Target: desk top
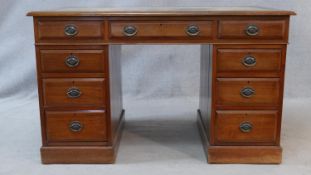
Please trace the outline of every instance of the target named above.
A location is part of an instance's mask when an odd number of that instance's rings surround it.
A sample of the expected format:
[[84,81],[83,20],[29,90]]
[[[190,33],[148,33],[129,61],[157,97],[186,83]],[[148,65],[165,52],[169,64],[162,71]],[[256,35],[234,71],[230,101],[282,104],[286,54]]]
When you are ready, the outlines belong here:
[[76,8],[64,9],[49,11],[33,11],[26,14],[29,16],[216,16],[214,15],[221,16],[240,16],[263,15],[274,15],[278,16],[291,15],[295,15],[295,12],[291,11],[280,10],[264,8],[254,7],[192,7],[172,8],[160,7],[162,8],[156,7],[158,8]]

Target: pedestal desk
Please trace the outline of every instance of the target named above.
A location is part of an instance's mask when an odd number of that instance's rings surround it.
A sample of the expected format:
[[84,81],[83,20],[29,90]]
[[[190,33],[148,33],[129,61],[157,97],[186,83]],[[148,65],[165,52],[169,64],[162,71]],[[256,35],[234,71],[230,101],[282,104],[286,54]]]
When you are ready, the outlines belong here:
[[42,162],[46,164],[55,163],[114,163],[116,158],[124,121],[124,111],[122,106],[120,53],[122,44],[149,44],[153,43],[162,44],[201,44],[200,91],[200,98],[197,121],[206,155],[209,163],[281,163],[282,149],[280,145],[280,137],[286,51],[289,29],[289,17],[296,14],[291,11],[272,10],[259,8],[192,8],[158,9],[151,9],[71,9],[52,11],[38,11],[27,13],[34,18],[34,26],[37,68],[37,72],[43,146],[41,150]]

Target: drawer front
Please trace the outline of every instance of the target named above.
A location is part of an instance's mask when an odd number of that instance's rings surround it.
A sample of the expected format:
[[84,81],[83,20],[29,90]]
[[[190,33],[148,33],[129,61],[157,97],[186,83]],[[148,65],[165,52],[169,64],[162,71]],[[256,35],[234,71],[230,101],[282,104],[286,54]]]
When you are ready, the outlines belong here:
[[55,21],[53,20],[39,20],[37,25],[38,29],[37,37],[36,38],[36,42],[53,42],[57,41],[68,42],[74,42],[79,41],[88,42],[102,42],[104,39],[104,21],[96,21],[88,20],[90,21],[68,20]]
[[96,142],[94,141],[100,142],[107,141],[107,118],[106,114],[104,110],[95,110],[91,111],[45,111],[46,119],[46,124],[47,140],[49,143],[56,142],[74,142],[83,141]]
[[222,49],[217,49],[217,72],[243,72],[247,73],[252,72],[268,72],[266,73],[273,72],[280,72],[281,68],[281,63],[282,49],[234,49],[224,48]]
[[276,145],[277,135],[277,124],[278,112],[273,110],[274,111],[216,111],[215,132],[215,143],[219,145],[248,145],[253,144],[272,145]]
[[286,34],[287,24],[286,20],[220,20],[219,23],[218,34],[218,38],[221,39],[256,39],[277,40],[282,40],[286,39]]
[[142,22],[136,21],[126,22],[116,21],[110,23],[110,38],[129,38],[133,39],[138,38],[155,38],[188,39],[197,39],[212,38],[212,21],[173,21],[151,22]]
[[43,94],[44,104],[46,107],[55,106],[105,106],[107,97],[107,86],[106,79],[102,78],[80,78],[56,79],[50,78],[52,79],[43,79]]
[[80,73],[92,73],[99,72],[103,73],[107,71],[106,68],[106,61],[105,54],[104,50],[40,50],[41,71],[44,73],[75,73],[73,72]]
[[216,101],[217,105],[224,106],[275,106],[279,105],[280,98],[280,82],[279,78],[217,78],[216,83],[216,90],[217,92],[216,97]]

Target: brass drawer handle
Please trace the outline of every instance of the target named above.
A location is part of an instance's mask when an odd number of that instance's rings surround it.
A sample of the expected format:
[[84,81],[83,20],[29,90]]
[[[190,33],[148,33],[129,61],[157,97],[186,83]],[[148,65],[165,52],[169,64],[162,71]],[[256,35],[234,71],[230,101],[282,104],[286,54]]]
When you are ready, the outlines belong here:
[[135,26],[129,25],[127,26],[125,26],[123,30],[123,33],[124,35],[129,37],[134,36],[137,34],[137,30]]
[[259,28],[255,25],[251,24],[253,25],[248,25],[245,31],[248,36],[256,36],[259,32]]
[[78,66],[80,62],[79,58],[73,55],[71,55],[67,57],[65,63],[68,67],[77,67]]
[[251,97],[255,94],[255,90],[252,88],[250,87],[247,87],[243,88],[240,92],[241,96],[246,98],[250,98]]
[[243,133],[247,133],[251,132],[251,131],[253,127],[253,126],[250,122],[244,122],[240,124],[240,131],[245,132]]
[[81,90],[75,87],[72,87],[68,89],[67,92],[67,96],[70,98],[77,98],[81,96],[82,92],[80,91]]
[[242,64],[247,67],[252,67],[256,65],[256,58],[252,56],[247,56],[243,59]]
[[78,29],[75,25],[71,24],[70,24],[66,26],[65,25],[64,31],[65,35],[70,36],[68,37],[72,37],[78,34]]
[[198,26],[194,25],[191,25],[187,27],[186,32],[189,36],[195,36],[199,35],[200,31]]
[[78,132],[82,130],[83,126],[79,121],[72,121],[69,125],[69,129],[73,132]]

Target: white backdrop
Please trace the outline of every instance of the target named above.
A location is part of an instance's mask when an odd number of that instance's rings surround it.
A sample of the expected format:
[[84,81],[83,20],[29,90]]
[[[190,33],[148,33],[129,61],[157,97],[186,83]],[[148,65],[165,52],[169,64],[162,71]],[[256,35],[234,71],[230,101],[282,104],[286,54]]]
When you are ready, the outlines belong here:
[[[0,163],[0,175],[17,174],[68,174],[123,174],[180,174],[230,174],[234,175],[253,174],[311,174],[311,149],[311,129],[309,125],[311,109],[311,78],[310,74],[311,62],[310,54],[311,50],[311,0],[305,0],[194,0],[18,0],[0,0]],[[193,45],[148,46],[144,45],[123,46],[122,60],[123,90],[127,121],[116,165],[62,165],[44,166],[40,164],[39,150],[41,143],[39,117],[36,84],[35,59],[32,18],[25,16],[28,11],[78,7],[150,7],[152,6],[161,7],[192,6],[258,6],[296,11],[298,15],[291,18],[290,34],[287,58],[285,95],[283,119],[282,142],[284,150],[283,164],[258,166],[254,165],[207,165],[195,124],[195,111],[198,105],[199,79],[199,46]]]

